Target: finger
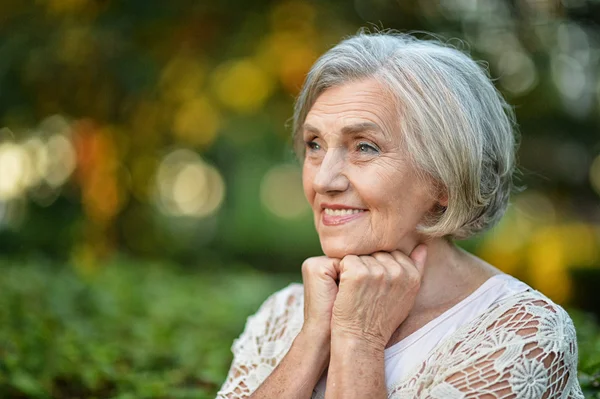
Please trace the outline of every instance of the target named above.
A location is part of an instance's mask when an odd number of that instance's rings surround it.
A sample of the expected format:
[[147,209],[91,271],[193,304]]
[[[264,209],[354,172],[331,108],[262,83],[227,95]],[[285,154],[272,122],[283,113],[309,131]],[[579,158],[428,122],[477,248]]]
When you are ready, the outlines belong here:
[[361,256],[361,259],[365,265],[366,265],[370,275],[374,278],[378,280],[385,280],[386,282],[390,282],[392,277],[390,276],[390,272],[389,267],[386,266],[374,257],[371,255],[367,256]]
[[341,275],[340,276],[346,271],[351,268],[355,267],[356,265],[363,266],[364,266],[362,262],[358,256],[354,255],[346,255],[338,264],[338,275]]
[[369,256],[360,256],[360,259],[367,268],[370,273],[376,275],[380,274],[381,275],[385,274],[386,272],[386,267],[380,262],[375,258],[373,256],[367,255]]
[[410,255],[410,258],[419,272],[420,275],[422,276],[424,272],[424,269],[427,257],[427,247],[425,244],[421,244],[414,248]]
[[346,255],[342,260],[340,270],[341,268],[340,279],[340,283],[346,279],[357,280],[362,280],[368,277],[370,273],[369,268],[362,260],[360,256],[354,255]]
[[399,263],[398,262],[394,257],[393,255],[387,252],[377,252],[372,255],[370,255],[382,264],[387,267],[398,267]]
[[412,265],[413,263],[412,259],[404,253],[398,250],[390,252],[390,253],[397,263],[404,265]]

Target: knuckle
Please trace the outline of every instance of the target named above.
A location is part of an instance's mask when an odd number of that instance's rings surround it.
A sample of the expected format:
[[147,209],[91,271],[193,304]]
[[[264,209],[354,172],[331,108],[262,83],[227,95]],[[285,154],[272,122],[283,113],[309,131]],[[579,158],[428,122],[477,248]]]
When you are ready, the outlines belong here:
[[390,275],[393,280],[398,280],[402,278],[403,274],[403,269],[400,267],[395,267],[390,270]]
[[302,265],[302,272],[311,272],[319,268],[319,258],[317,257],[312,257],[305,260]]
[[398,265],[398,266],[394,268],[394,272],[395,272],[398,278],[402,278],[406,276],[407,272],[407,271],[403,265],[401,264]]
[[386,270],[382,267],[373,267],[370,272],[371,272],[372,277],[378,280],[382,280],[386,278],[387,276]]
[[346,269],[350,269],[355,267],[360,261],[358,257],[359,256],[351,255],[346,255],[340,262],[340,266],[341,266]]
[[302,271],[304,272],[311,268],[312,262],[312,258],[307,258],[302,264]]
[[344,262],[348,264],[351,263],[356,263],[358,260],[359,262],[359,257],[356,255],[347,255],[341,260]]
[[350,277],[355,280],[362,281],[367,280],[369,277],[369,272],[366,268],[362,267],[358,267],[353,269],[352,268]]
[[408,259],[409,259],[403,252],[396,250],[397,251],[393,251],[391,254],[396,261],[399,262],[404,262]]
[[389,253],[383,252],[377,252],[372,255],[372,257],[373,257],[379,261],[387,261],[391,258],[393,259]]

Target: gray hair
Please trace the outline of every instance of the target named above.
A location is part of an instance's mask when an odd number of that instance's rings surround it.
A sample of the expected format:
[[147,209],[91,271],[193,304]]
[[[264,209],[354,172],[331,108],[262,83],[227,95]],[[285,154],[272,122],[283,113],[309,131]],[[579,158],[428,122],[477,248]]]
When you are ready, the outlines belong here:
[[487,70],[461,51],[438,40],[422,40],[408,34],[388,32],[361,33],[342,41],[319,58],[309,72],[295,104],[293,125],[294,143],[298,157],[303,158],[304,148],[302,137],[305,118],[319,95],[328,88],[373,77],[388,90],[396,100],[402,139],[414,165],[421,174],[432,179],[448,196],[448,206],[439,208],[426,222],[418,227],[420,232],[431,237],[468,238],[495,225],[505,212],[513,185],[512,176],[514,172],[517,128],[513,111],[492,83]]

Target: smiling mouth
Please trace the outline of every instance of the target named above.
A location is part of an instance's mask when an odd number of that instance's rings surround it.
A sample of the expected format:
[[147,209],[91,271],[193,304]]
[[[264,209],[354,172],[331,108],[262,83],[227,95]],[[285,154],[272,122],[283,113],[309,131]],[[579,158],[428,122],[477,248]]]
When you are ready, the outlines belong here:
[[324,208],[322,215],[322,221],[324,225],[329,226],[334,226],[344,224],[350,222],[359,218],[363,216],[367,211],[362,209],[336,209]]
[[362,212],[364,212],[364,210],[360,209],[336,209],[324,208],[324,213],[328,215],[335,216],[343,216],[355,214]]

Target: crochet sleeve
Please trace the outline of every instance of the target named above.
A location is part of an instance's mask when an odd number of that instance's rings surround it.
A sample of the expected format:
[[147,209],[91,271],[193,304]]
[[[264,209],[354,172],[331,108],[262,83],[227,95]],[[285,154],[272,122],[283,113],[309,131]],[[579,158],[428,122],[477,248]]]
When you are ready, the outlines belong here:
[[233,343],[231,349],[233,353],[233,361],[224,384],[217,394],[217,399],[241,399],[249,397],[271,373],[289,350],[293,341],[301,329],[303,320],[303,286],[299,284],[291,284],[291,285],[273,294],[264,302],[256,313],[248,318],[243,332]]
[[404,398],[407,393],[419,398],[446,399],[488,398],[493,399],[534,399],[583,398],[577,378],[577,350],[575,329],[569,316],[563,309],[540,295],[539,297],[527,298],[514,303],[509,307],[500,307],[487,315],[469,329],[462,331],[450,342],[445,345],[445,350],[435,352],[409,382],[396,390],[397,395],[392,397]]

